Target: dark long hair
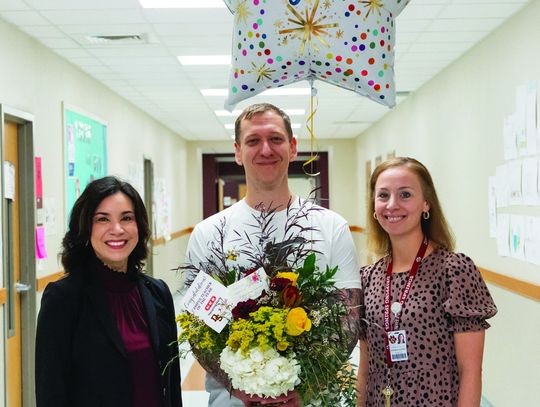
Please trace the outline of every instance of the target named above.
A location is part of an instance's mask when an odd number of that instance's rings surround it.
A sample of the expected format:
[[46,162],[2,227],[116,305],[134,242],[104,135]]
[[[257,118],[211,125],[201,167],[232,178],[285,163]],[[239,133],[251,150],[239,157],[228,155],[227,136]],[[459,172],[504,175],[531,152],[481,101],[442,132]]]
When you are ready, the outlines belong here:
[[142,270],[143,263],[148,254],[147,243],[151,235],[146,209],[138,192],[128,183],[113,176],[107,176],[90,182],[81,195],[76,201],[71,212],[67,231],[62,241],[62,250],[60,254],[62,264],[66,273],[78,272],[96,256],[90,242],[94,214],[97,208],[104,199],[119,192],[125,194],[132,202],[138,230],[138,241],[136,246],[129,256],[128,261],[128,270],[134,270],[138,272]]

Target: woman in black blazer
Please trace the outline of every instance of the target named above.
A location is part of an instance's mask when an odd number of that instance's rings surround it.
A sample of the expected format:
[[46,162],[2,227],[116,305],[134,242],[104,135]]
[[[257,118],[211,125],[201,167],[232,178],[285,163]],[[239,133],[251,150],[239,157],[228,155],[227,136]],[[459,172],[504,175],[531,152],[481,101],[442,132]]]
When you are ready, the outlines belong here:
[[175,314],[171,293],[165,283],[142,273],[143,262],[147,255],[147,244],[150,234],[145,206],[133,186],[114,177],[106,177],[91,182],[72,208],[68,230],[63,240],[62,261],[67,277],[48,285],[43,295],[38,319],[36,343],[36,398],[38,407],[182,407]]

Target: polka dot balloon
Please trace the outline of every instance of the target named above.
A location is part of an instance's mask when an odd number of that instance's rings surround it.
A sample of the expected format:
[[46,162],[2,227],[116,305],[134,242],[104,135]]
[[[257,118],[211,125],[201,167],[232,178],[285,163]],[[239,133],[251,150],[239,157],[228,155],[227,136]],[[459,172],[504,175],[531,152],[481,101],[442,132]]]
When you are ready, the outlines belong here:
[[279,87],[303,80],[318,79],[351,90],[389,107],[395,106],[394,62],[395,18],[407,4],[407,0],[225,0],[234,15],[234,23],[230,82],[225,107],[230,110],[239,102],[267,89]]

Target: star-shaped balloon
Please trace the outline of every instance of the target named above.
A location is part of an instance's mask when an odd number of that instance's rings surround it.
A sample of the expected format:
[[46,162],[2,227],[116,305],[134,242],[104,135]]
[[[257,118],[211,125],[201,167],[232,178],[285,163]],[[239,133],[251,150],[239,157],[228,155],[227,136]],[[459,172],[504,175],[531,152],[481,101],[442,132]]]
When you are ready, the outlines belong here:
[[270,88],[279,87],[303,80],[318,79],[354,91],[384,105],[391,107],[395,105],[394,62],[395,18],[410,0],[224,0],[234,14],[232,61],[228,97],[224,105],[230,110],[239,102]]

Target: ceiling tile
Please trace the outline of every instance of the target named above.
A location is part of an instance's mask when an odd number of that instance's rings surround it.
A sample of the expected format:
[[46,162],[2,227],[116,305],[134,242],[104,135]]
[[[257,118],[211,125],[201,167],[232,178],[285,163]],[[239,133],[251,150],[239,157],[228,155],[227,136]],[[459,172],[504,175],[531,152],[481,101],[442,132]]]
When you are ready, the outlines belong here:
[[232,28],[234,17],[227,8],[221,8],[215,9],[211,8],[209,9],[144,9],[142,12],[148,22],[155,24],[165,23],[186,24],[191,24],[195,21],[200,23],[199,32],[213,32],[214,24],[222,25],[225,24]]
[[452,4],[446,7],[439,17],[442,18],[465,19],[506,18],[512,15],[522,7],[522,4],[518,3],[498,3],[490,2],[486,4],[482,4],[470,2],[471,3],[456,4]]
[[52,23],[58,25],[77,25],[81,24],[88,25],[103,25],[104,21],[114,22],[114,24],[140,24],[145,23],[143,16],[139,10],[123,10],[110,9],[106,10],[47,10],[41,11],[41,14]]
[[63,32],[56,27],[51,25],[25,25],[23,26],[19,26],[21,30],[25,32],[31,36],[39,38],[64,38],[67,36]]
[[442,4],[435,5],[431,4],[424,4],[420,5],[415,2],[417,1],[413,1],[403,9],[403,11],[397,16],[399,22],[403,19],[411,20],[416,19],[430,19],[437,18],[440,13],[445,6]]
[[27,10],[30,8],[21,0],[0,0],[0,11],[10,11],[23,10]]
[[9,22],[15,25],[23,26],[26,25],[47,25],[48,21],[44,18],[37,12],[29,10],[30,11],[4,11],[0,12],[0,17]]
[[426,31],[438,31],[451,32],[476,31],[489,32],[501,24],[505,20],[501,18],[464,19],[466,18],[456,19],[441,18],[432,21]]
[[[185,138],[191,140],[230,140],[231,131],[224,128],[223,124],[233,122],[234,117],[216,117],[214,110],[223,109],[224,97],[202,97],[200,88],[228,88],[229,66],[182,66],[175,57],[179,55],[221,55],[230,53],[232,45],[233,17],[227,9],[184,10],[172,9],[142,9],[138,0],[0,0],[0,16],[14,24],[133,104]],[[398,91],[415,91],[491,32],[522,6],[527,0],[413,0],[396,19],[396,86]],[[357,93],[320,81],[314,81],[318,91],[317,104],[318,109],[315,119],[317,137],[334,139],[356,137],[373,123],[385,116],[391,110]],[[309,109],[310,96],[288,96],[282,97],[258,95],[238,103],[237,110],[253,103],[270,102],[284,108]],[[149,42],[144,44],[117,44],[97,45],[89,43],[85,37],[89,35],[130,35],[143,33]],[[303,126],[294,133],[306,138],[305,115],[292,118]],[[307,87],[307,81],[294,83],[291,87]],[[398,95],[398,103],[405,99]]]
[[45,38],[40,38],[39,40],[45,45],[49,48],[53,49],[74,48],[80,48],[79,44],[68,38],[51,38],[47,37]]
[[68,22],[64,24],[58,24],[58,28],[67,34],[72,35],[113,35],[136,34],[147,33],[152,31],[152,27],[148,23],[116,24],[105,24],[102,22],[98,24],[88,24],[84,23],[78,24],[71,24]]
[[77,10],[100,9],[126,9],[133,8],[139,5],[138,0],[94,0],[90,1],[86,0],[25,0],[25,2],[33,8],[37,8],[43,10]]

